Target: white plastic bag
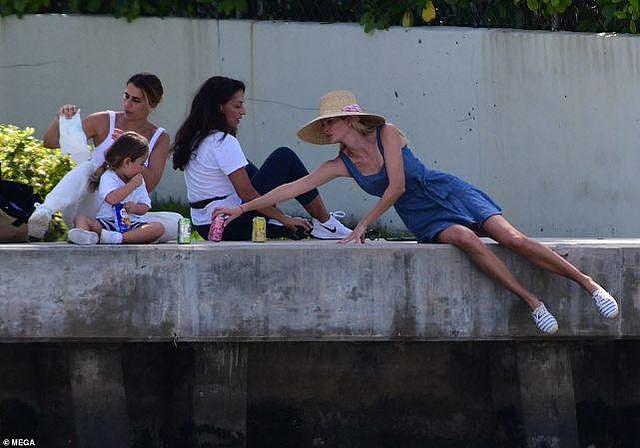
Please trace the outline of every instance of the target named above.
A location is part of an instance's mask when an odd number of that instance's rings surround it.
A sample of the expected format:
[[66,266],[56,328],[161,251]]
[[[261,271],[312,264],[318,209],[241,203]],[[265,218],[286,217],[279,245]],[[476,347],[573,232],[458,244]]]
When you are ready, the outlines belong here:
[[68,119],[61,115],[59,118],[59,123],[60,137],[59,142],[62,153],[70,155],[74,162],[79,163],[89,160],[90,154],[86,136],[82,127],[82,123],[79,109],[72,118]]

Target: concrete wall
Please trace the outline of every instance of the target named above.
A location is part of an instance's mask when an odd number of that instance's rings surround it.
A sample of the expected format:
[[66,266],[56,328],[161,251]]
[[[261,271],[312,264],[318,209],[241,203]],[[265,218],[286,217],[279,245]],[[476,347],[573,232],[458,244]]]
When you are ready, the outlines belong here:
[[[477,270],[463,253],[450,245],[376,242],[361,246],[342,246],[332,242],[302,241],[298,242],[177,244],[81,247],[64,243],[1,245],[2,263],[0,270],[0,342],[92,340],[107,341],[256,341],[463,340],[543,338],[531,320],[526,306],[504,288]],[[594,240],[590,241],[551,241],[547,244],[610,291],[620,302],[621,317],[611,321],[603,320],[586,292],[567,280],[532,267],[526,260],[492,244],[522,284],[543,300],[559,321],[557,337],[609,337],[637,339],[640,334],[640,317],[637,311],[640,301],[640,241]],[[49,273],[34,281],[33,270]],[[68,260],[62,270],[59,260]]]
[[[364,108],[381,113],[406,131],[416,150],[428,165],[455,173],[482,187],[500,203],[514,223],[530,234],[542,236],[635,236],[640,218],[640,181],[636,173],[640,155],[634,148],[640,134],[639,90],[634,89],[640,70],[640,39],[630,36],[445,28],[393,29],[368,35],[356,24],[316,24],[170,19],[141,19],[131,23],[106,17],[30,16],[24,19],[0,18],[0,121],[33,125],[42,133],[59,103],[75,101],[87,112],[117,106],[123,80],[134,71],[149,70],[158,73],[165,83],[168,96],[153,118],[175,133],[194,92],[206,77],[219,73],[246,80],[249,114],[242,124],[240,138],[249,157],[259,163],[276,146],[290,145],[311,168],[337,153],[334,148],[319,149],[297,141],[294,131],[315,115],[319,97],[328,90],[347,88],[357,93]],[[375,203],[348,180],[341,180],[323,189],[328,207],[345,209],[352,217],[360,217]],[[184,196],[181,176],[167,173],[158,191],[161,196]],[[392,212],[381,221],[393,227],[401,226]]]
[[397,447],[534,448],[567,447],[634,448],[640,445],[638,383],[640,370],[639,341],[585,340],[540,342],[356,343],[286,343],[282,342],[225,344],[0,344],[0,438],[34,439],[34,446],[106,448],[129,446],[144,448],[208,446],[241,448],[302,447]]

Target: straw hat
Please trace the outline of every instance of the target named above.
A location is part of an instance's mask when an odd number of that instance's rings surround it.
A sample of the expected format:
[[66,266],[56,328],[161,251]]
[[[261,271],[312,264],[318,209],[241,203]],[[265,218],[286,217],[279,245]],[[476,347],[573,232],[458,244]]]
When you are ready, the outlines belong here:
[[359,116],[372,118],[374,122],[379,121],[379,125],[384,124],[386,120],[383,116],[364,112],[357,103],[355,95],[348,91],[332,91],[323,96],[320,101],[320,115],[306,124],[297,134],[300,139],[306,142],[319,145],[331,144],[329,137],[323,132],[322,120],[329,118],[351,116]]

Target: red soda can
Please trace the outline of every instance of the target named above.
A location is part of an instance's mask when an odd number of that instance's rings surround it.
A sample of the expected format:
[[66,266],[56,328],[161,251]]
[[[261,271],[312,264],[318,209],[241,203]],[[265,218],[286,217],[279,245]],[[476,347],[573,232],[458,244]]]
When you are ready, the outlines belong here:
[[226,219],[226,215],[220,215],[216,216],[210,226],[208,237],[208,241],[220,242],[222,239],[224,228],[224,223]]

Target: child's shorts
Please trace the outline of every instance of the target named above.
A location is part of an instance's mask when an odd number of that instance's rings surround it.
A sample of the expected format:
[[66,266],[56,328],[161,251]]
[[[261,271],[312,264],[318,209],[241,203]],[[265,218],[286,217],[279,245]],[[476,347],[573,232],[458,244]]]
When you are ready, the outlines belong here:
[[[103,229],[113,231],[118,231],[116,224],[114,219],[108,218],[97,218],[97,220],[100,224]],[[140,227],[147,223],[143,221],[135,221],[131,223],[129,230],[135,229]]]

